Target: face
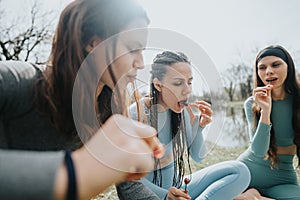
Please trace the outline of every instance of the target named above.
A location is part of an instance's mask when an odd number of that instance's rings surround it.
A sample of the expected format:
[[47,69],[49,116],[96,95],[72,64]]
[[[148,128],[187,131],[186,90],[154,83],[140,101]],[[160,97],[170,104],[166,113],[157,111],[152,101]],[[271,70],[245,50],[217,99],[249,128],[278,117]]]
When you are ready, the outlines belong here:
[[[147,27],[147,22],[143,19],[138,19],[132,21],[126,28],[124,33],[119,34],[117,41],[116,50],[116,59],[112,62],[111,67],[114,75],[117,82],[118,87],[123,88],[123,89],[127,87],[128,83],[133,82],[136,78],[138,69],[143,69],[144,67],[142,52],[146,45],[147,33],[146,29],[139,30],[126,32],[126,30],[134,29],[139,28],[143,28]],[[108,86],[113,89],[115,87],[107,68],[100,80]]]
[[258,75],[265,85],[272,84],[274,89],[277,88],[283,89],[285,80],[286,80],[288,68],[287,63],[284,62],[281,58],[274,56],[266,56],[259,61],[257,66],[258,68]]
[[191,85],[193,80],[191,66],[187,63],[179,62],[171,65],[172,66],[167,66],[167,71],[164,77],[161,81],[156,80],[157,84],[154,82],[155,87],[160,91],[160,95],[158,101],[158,103],[166,109],[170,109],[177,113],[181,113],[184,107],[183,101],[187,101],[192,91]]

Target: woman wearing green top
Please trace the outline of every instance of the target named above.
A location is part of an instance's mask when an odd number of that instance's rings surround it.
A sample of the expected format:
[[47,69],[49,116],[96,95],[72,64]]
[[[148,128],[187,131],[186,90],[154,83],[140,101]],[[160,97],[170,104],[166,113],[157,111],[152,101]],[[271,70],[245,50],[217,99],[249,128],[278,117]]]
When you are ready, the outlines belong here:
[[253,191],[261,198],[259,194],[278,200],[300,200],[300,188],[298,184],[296,173],[293,165],[293,161],[295,154],[299,159],[300,153],[300,89],[296,74],[294,63],[289,53],[282,47],[277,45],[275,46],[269,46],[260,51],[256,58],[254,68],[254,85],[253,96],[247,99],[244,105],[249,128],[250,146],[238,159],[247,165],[251,173],[251,182],[248,188],[254,188],[258,191],[252,189],[246,192],[251,194]]

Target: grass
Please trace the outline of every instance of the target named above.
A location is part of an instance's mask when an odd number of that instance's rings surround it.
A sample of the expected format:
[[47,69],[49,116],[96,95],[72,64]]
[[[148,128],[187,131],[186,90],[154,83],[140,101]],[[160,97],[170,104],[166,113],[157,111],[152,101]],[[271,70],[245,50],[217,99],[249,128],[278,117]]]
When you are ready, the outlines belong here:
[[[216,163],[229,160],[235,160],[242,152],[246,150],[247,146],[239,147],[222,147],[214,146],[213,149],[212,149],[201,163],[197,163],[191,160],[191,165],[192,171],[196,171]],[[100,194],[92,200],[116,200],[118,199],[116,191],[114,186],[110,186],[104,193]],[[300,180],[300,173],[298,169],[297,172],[298,180]]]

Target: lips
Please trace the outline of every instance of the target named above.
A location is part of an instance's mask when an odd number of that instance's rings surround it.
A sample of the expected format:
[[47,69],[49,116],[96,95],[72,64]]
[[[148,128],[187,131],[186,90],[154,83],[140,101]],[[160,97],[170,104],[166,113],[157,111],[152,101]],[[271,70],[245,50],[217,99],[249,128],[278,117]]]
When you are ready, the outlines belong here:
[[135,81],[137,76],[138,75],[127,75],[127,77],[129,80],[130,81]]
[[186,99],[187,100],[182,100],[177,103],[180,105],[187,106],[188,104],[188,100]]
[[271,83],[277,80],[279,78],[268,78],[265,80],[269,83]]

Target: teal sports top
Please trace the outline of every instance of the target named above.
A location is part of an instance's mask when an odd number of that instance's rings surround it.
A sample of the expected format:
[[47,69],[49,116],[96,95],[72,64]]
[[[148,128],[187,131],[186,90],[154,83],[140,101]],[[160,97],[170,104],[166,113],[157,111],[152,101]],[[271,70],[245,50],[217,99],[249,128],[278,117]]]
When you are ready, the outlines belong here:
[[272,125],[274,130],[276,146],[289,146],[294,144],[294,130],[292,124],[292,119],[293,109],[292,107],[293,103],[293,99],[291,95],[289,95],[283,100],[278,100],[276,101],[272,100],[271,120],[272,124],[268,125],[260,122],[258,122],[258,126],[253,131],[252,128],[253,116],[251,108],[254,101],[252,96],[246,100],[244,105],[246,117],[248,122],[249,134],[252,150],[262,155],[266,154],[269,148],[270,140],[270,132]]

